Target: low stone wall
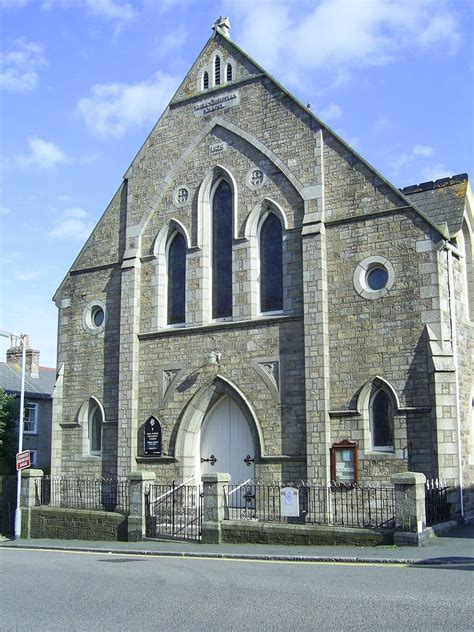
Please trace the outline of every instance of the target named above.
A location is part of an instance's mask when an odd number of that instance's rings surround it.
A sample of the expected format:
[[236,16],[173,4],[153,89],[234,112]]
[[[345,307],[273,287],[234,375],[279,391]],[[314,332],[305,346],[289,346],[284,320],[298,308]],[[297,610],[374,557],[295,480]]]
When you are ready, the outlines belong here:
[[[23,515],[24,521],[28,520],[28,531],[23,529],[24,537],[37,538],[77,539],[84,540],[127,541],[127,517],[118,513],[44,507],[31,507],[29,517]],[[27,510],[23,510],[22,514],[27,514]]]
[[237,521],[226,521],[221,522],[221,541],[227,543],[245,543],[249,542],[271,544],[318,545],[333,545],[337,544],[363,546],[374,546],[382,544],[393,544],[393,530],[382,530],[310,525],[280,524]]

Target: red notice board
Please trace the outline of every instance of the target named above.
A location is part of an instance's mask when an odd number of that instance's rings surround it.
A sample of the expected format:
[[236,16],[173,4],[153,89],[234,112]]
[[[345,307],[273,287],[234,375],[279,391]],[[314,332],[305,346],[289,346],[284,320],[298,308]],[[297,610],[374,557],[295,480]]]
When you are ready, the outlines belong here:
[[16,454],[16,467],[17,471],[29,468],[31,466],[30,451],[31,450],[25,450]]

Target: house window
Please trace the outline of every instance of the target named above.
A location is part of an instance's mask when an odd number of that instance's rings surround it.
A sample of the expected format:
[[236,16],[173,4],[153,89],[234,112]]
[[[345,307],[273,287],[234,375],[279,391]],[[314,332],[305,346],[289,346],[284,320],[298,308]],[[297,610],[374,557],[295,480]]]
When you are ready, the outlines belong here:
[[378,451],[393,451],[394,447],[393,432],[393,408],[391,398],[383,389],[379,389],[372,397],[370,404],[370,409],[369,414],[372,439],[372,449]]
[[232,66],[229,62],[226,66],[226,81],[228,82],[232,81],[233,77]]
[[209,75],[207,71],[205,71],[203,75],[203,88],[204,90],[208,90],[209,88]]
[[283,309],[283,279],[282,256],[282,228],[279,220],[274,213],[270,213],[263,223],[260,233],[260,306],[261,312],[266,312],[279,311]]
[[222,180],[216,188],[212,202],[212,319],[228,318],[232,316],[232,251],[233,219],[233,197],[231,188],[227,180]]
[[24,410],[24,434],[36,434],[37,428],[38,404],[34,403],[27,403]]
[[221,81],[221,61],[219,56],[216,56],[214,64],[214,74],[215,82],[214,80],[215,85],[220,85]]
[[103,425],[102,412],[100,408],[97,404],[90,404],[88,429],[89,433],[89,454],[100,456],[102,449],[102,427]]
[[36,467],[37,463],[37,450],[30,450],[30,463],[31,467]]
[[169,247],[168,258],[168,312],[167,316],[168,324],[181,324],[185,322],[185,291],[186,269],[186,244],[182,233],[176,232]]

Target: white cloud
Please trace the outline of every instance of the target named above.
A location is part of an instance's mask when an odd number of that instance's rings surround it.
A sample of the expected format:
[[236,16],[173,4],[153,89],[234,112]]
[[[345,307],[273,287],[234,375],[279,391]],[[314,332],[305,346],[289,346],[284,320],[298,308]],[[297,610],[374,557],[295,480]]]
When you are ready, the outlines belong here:
[[[57,7],[65,9],[78,7],[85,10],[92,14],[123,22],[131,19],[137,14],[131,2],[122,2],[115,0],[43,0],[40,5],[42,10],[48,11]],[[32,3],[33,0],[0,0],[0,8],[9,9],[21,8]]]
[[68,159],[62,149],[53,142],[45,140],[37,136],[32,136],[27,139],[30,150],[28,154],[18,156],[14,159],[14,163],[22,168],[37,167],[44,169],[51,169],[60,164],[67,163]]
[[421,171],[421,181],[432,181],[453,175],[453,171],[446,167],[443,163],[438,162],[424,167]]
[[81,115],[90,131],[94,134],[103,137],[120,137],[132,128],[140,126],[145,123],[155,122],[169,101],[178,84],[178,79],[162,72],[157,72],[152,79],[134,84],[115,83],[107,84],[100,84],[93,86],[91,96],[82,98],[77,105],[77,112]]
[[317,116],[324,122],[329,122],[338,120],[342,116],[343,110],[338,104],[331,103],[326,107],[317,112]]
[[160,35],[156,44],[153,48],[152,54],[155,59],[161,59],[170,53],[177,49],[182,50],[185,46],[188,36],[188,32],[184,27],[179,29],[170,31],[167,35],[163,36]]
[[418,145],[418,144],[413,147],[412,151],[412,155],[415,156],[422,156],[426,157],[431,156],[433,152],[433,148],[431,146],[423,145]]
[[456,45],[459,38],[456,14],[449,10],[448,0],[439,0],[435,3],[430,0],[300,0],[297,6],[287,0],[262,0],[258,3],[250,0],[226,0],[230,15],[239,15],[242,23],[239,39],[241,46],[262,62],[263,66],[277,69],[279,77],[294,84],[302,85],[306,71],[312,69],[327,70],[345,77],[348,72],[366,66],[378,66],[386,64],[396,57],[415,49],[443,45],[447,49]]
[[391,163],[393,171],[397,176],[402,169],[413,163],[416,159],[430,157],[433,153],[433,149],[431,146],[419,144],[416,144],[409,153],[403,153],[398,155],[392,159]]
[[27,91],[35,89],[39,80],[38,69],[46,64],[43,47],[35,42],[30,41],[25,38],[15,40],[13,49],[4,53],[0,53],[0,88],[5,90],[18,91]]
[[88,213],[84,210],[80,208],[76,207],[75,208],[67,209],[64,213],[65,216],[74,218],[83,219],[87,217]]
[[127,2],[118,2],[115,0],[44,0],[41,5],[41,9],[48,10],[53,9],[57,7],[62,8],[70,8],[76,7],[84,9],[90,13],[99,16],[123,22],[129,20],[135,16],[135,11],[131,3]]
[[64,211],[61,218],[56,223],[53,228],[49,231],[48,235],[54,239],[60,239],[80,241],[84,241],[90,234],[94,225],[93,222],[88,219],[88,213],[84,210],[80,208],[72,208]]
[[35,270],[25,270],[21,272],[19,272],[15,275],[15,279],[19,281],[28,281],[33,280],[41,275],[41,271],[37,269]]

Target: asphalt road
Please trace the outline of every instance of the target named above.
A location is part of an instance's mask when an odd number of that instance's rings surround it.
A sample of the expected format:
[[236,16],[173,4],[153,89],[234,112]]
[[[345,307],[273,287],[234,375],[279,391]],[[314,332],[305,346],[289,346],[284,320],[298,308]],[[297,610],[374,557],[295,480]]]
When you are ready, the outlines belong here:
[[0,554],[0,629],[7,631],[33,629],[37,631],[129,631],[167,630],[194,631],[269,630],[274,631],[335,630],[340,631],[361,630],[458,631],[474,629],[474,566],[470,564],[435,567],[414,567],[386,565],[244,561],[148,557],[104,554],[1,549]]

